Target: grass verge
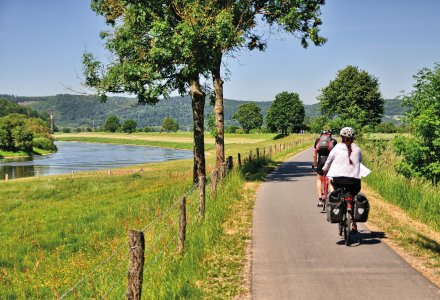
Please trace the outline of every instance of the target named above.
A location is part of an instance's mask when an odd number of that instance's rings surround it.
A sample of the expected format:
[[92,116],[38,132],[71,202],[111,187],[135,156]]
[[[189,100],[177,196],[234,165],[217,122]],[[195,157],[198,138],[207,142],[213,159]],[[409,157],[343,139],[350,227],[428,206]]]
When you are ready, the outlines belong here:
[[385,239],[381,239],[412,266],[440,288],[440,233],[434,230],[425,224],[412,218],[402,209],[395,205],[389,203],[382,198],[378,193],[373,191],[371,187],[367,186],[364,191],[368,196],[371,207],[369,220],[367,225],[371,231],[381,231],[386,233]]

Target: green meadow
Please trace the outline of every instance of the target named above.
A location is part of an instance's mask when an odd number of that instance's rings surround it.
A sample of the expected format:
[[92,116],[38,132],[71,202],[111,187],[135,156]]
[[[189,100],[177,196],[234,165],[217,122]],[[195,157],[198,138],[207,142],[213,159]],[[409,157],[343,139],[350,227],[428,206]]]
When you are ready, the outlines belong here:
[[[146,242],[143,293],[144,298],[230,298],[241,294],[245,291],[243,268],[245,252],[251,237],[250,233],[254,195],[259,179],[282,159],[309,147],[313,140],[313,135],[292,135],[282,139],[274,140],[274,135],[252,135],[227,135],[226,155],[232,155],[236,165],[238,152],[244,157],[252,150],[285,143],[297,142],[290,147],[276,154],[271,160],[263,159],[256,160],[241,170],[235,168],[220,185],[216,194],[211,194],[207,185],[206,214],[203,220],[198,216],[198,191],[192,191],[192,160],[171,161],[137,166],[134,173],[121,171],[120,175],[108,176],[103,172],[89,172],[72,176],[67,175],[20,179],[0,182],[0,241],[2,245],[0,252],[0,299],[47,298],[79,299],[84,298],[104,298],[114,299],[124,297],[128,264],[127,232],[130,228],[144,231]],[[187,197],[188,211],[187,240],[183,257],[177,254],[177,236],[179,200],[185,193]],[[147,145],[151,142],[153,134],[139,134],[127,135],[125,141],[118,134],[97,137],[76,135],[77,140],[102,138],[109,139],[116,143]],[[192,145],[191,134],[169,134],[163,133],[158,140],[176,148]],[[214,166],[215,150],[209,150],[206,155],[208,172]],[[213,138],[207,137],[207,148],[213,147]]]

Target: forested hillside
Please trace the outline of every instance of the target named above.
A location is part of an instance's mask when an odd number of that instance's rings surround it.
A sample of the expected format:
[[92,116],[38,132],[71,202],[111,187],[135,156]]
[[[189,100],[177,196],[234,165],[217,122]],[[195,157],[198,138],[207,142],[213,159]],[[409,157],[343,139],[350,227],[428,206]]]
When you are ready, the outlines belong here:
[[[56,125],[60,127],[97,127],[102,125],[108,116],[113,114],[117,116],[122,120],[132,119],[136,121],[139,127],[152,126],[160,126],[165,117],[171,117],[177,120],[181,129],[188,130],[192,127],[192,119],[191,102],[189,97],[172,97],[169,99],[164,99],[154,106],[138,106],[136,98],[113,97],[109,97],[106,103],[100,102],[98,97],[92,96],[61,94],[61,95],[42,97],[25,97],[5,95],[0,95],[0,98],[4,98],[17,103],[24,107],[28,107],[41,112],[48,112],[53,111]],[[239,106],[252,101],[242,101],[225,99],[224,103],[225,109],[225,125],[239,125],[236,121],[232,119],[232,115],[237,111]],[[401,100],[387,100],[385,104],[385,115],[391,117],[404,114]],[[312,117],[320,115],[319,104],[313,104],[311,105],[305,105],[305,111],[306,117]],[[272,102],[270,101],[254,102],[261,108],[261,112],[264,117]],[[211,113],[213,109],[208,100],[205,109],[205,115]]]

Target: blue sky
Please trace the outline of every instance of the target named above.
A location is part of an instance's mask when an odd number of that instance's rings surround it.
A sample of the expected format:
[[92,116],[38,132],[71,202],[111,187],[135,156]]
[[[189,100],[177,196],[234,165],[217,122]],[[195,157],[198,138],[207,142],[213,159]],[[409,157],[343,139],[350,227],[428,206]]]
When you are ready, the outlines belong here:
[[[307,49],[301,48],[298,40],[288,36],[272,38],[266,52],[242,52],[234,59],[226,60],[230,71],[229,79],[224,86],[224,96],[230,99],[259,101],[273,100],[276,94],[283,91],[297,92],[305,104],[315,103],[321,89],[336,77],[337,71],[349,65],[356,65],[379,79],[381,92],[385,98],[393,98],[401,94],[402,90],[409,92],[412,88],[414,74],[423,67],[431,67],[440,60],[440,1],[436,0],[327,0],[327,4],[322,8],[322,35],[328,38],[328,42],[322,47],[311,46]],[[81,56],[85,49],[105,58],[107,54],[98,33],[105,27],[103,19],[92,12],[89,7],[90,0],[0,0],[0,94],[10,94],[22,96],[43,96],[71,92],[63,86],[70,86],[76,90],[80,90]]]

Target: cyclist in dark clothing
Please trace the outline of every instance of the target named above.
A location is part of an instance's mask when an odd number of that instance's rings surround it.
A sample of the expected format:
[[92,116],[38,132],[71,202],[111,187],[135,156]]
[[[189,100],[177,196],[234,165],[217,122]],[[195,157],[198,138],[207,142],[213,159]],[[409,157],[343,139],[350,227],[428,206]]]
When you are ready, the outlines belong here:
[[324,177],[323,178],[324,172],[321,170],[324,166],[328,156],[331,150],[336,146],[337,142],[332,136],[332,130],[323,130],[319,138],[317,138],[314,144],[313,161],[313,167],[317,167],[317,182],[316,184],[318,196],[318,201],[317,206],[323,206],[323,188],[322,184]]

